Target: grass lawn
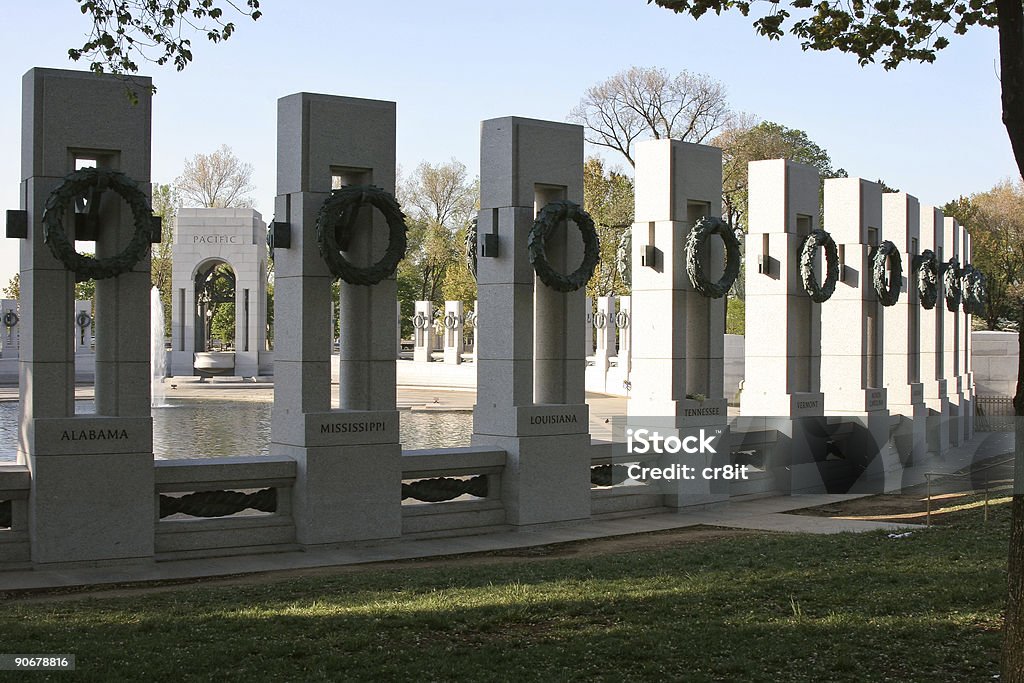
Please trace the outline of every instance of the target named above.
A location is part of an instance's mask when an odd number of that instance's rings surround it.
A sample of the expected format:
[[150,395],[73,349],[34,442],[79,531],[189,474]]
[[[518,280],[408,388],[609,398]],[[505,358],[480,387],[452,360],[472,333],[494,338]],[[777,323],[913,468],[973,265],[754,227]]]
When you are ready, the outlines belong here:
[[860,681],[989,681],[998,671],[1010,506],[998,505],[987,526],[976,509],[954,514],[942,525],[895,540],[882,533],[837,536],[755,535],[686,544],[661,550],[566,559],[462,563],[440,568],[415,565],[239,585],[195,585],[159,592],[126,592],[123,597],[72,596],[54,600],[6,600],[0,611],[0,653],[75,653],[77,672],[5,673],[11,680],[168,681],[495,680]]

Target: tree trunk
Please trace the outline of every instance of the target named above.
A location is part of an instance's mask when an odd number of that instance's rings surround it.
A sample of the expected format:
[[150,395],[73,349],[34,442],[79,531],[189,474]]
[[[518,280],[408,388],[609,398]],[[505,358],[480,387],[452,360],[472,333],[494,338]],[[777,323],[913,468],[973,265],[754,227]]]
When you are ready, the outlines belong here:
[[1007,683],[1024,683],[1024,494],[1024,411],[1024,299],[1020,304],[1018,343],[1018,379],[1013,403],[1015,416],[1015,465],[1011,528],[1008,563],[1008,599],[1006,613],[1002,659],[1002,682]]
[[[1015,430],[1015,476],[1008,569],[1009,590],[1002,661],[1002,683],[1024,683],[1024,425],[1024,371],[1024,302],[1022,302],[1021,325],[1018,337],[1019,356],[1018,379],[1014,401],[1017,426]],[[1002,116],[1019,169],[1024,175],[1024,8],[1020,0],[996,0],[997,18],[999,37]]]
[[[1002,661],[1002,680],[1006,683],[1021,683],[1024,679],[1024,496],[1017,493],[1013,498],[1013,518],[1010,539],[1010,548],[1008,569],[1009,579],[1009,596],[1006,615],[1005,636]],[[1020,455],[1018,452],[1017,482],[1022,476],[1020,469]],[[1023,440],[1020,429],[1018,428],[1017,438]],[[1018,483],[1017,491],[1021,490]]]

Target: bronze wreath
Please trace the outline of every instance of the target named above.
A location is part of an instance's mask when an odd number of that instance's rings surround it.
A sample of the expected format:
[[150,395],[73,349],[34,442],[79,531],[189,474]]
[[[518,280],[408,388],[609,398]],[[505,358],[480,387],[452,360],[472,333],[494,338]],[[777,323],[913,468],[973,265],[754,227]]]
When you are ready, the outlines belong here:
[[951,312],[956,312],[961,300],[961,285],[960,283],[961,271],[958,261],[955,257],[951,257],[945,266],[943,277],[945,293],[945,301],[947,310]]
[[[815,303],[822,303],[828,300],[834,292],[839,273],[838,264],[838,252],[836,244],[830,234],[821,228],[812,231],[805,238],[800,249],[800,271],[803,288]],[[825,253],[826,275],[823,283],[818,284],[814,271],[814,261],[819,247],[823,248]]]
[[[896,304],[900,295],[902,284],[902,259],[899,251],[893,242],[885,239],[876,249],[872,259],[872,280],[874,288],[882,305],[888,307]],[[886,283],[886,261],[891,261],[891,276]]]
[[[705,217],[697,221],[688,235],[685,245],[685,255],[686,271],[690,282],[694,289],[704,297],[717,299],[726,295],[739,275],[741,261],[739,241],[731,228],[721,218]],[[719,234],[726,248],[726,262],[724,272],[718,282],[713,283],[708,280],[704,272],[700,257],[699,248],[712,234]]]
[[90,314],[83,310],[78,313],[76,317],[76,322],[79,327],[84,329],[91,324],[92,318]]
[[629,321],[629,315],[624,311],[620,311],[616,313],[615,320],[615,324],[617,328],[623,329],[628,327]]
[[[575,291],[586,285],[592,276],[600,257],[599,241],[592,218],[579,205],[567,200],[557,200],[549,203],[540,210],[528,236],[528,258],[537,276],[546,286],[561,292]],[[576,270],[567,275],[556,272],[547,261],[546,252],[546,242],[551,236],[556,226],[563,221],[573,221],[579,229],[584,242],[584,252],[582,262]]]
[[917,272],[918,288],[921,306],[926,310],[934,309],[938,296],[938,272],[936,256],[932,250],[926,249],[914,259],[913,265]]
[[4,313],[3,320],[3,324],[9,328],[13,327],[18,324],[20,319],[17,313],[13,310],[8,310]]
[[[317,217],[316,234],[321,253],[332,275],[350,284],[367,286],[376,284],[393,275],[407,248],[407,228],[402,211],[393,195],[377,187],[368,186],[348,186],[332,191],[321,207]],[[389,226],[389,244],[382,258],[371,266],[360,267],[353,265],[339,253],[347,250],[352,238],[352,231],[359,209],[365,204],[369,204],[382,212]]]
[[444,320],[444,327],[448,329],[454,329],[458,327],[459,321],[458,316],[450,312],[445,315]]
[[[46,201],[43,216],[43,238],[53,254],[69,270],[75,273],[77,282],[112,278],[129,271],[147,255],[151,245],[153,218],[148,199],[136,182],[124,173],[108,169],[84,168],[66,176],[62,185],[55,190]],[[127,247],[115,257],[97,258],[80,254],[75,249],[73,242],[69,240],[63,225],[64,213],[72,206],[75,199],[90,189],[103,190],[110,189],[122,197],[131,209],[134,218],[135,232]]]
[[427,317],[422,313],[416,313],[412,320],[413,327],[417,329],[422,329],[427,327]]
[[962,309],[965,314],[972,315],[979,314],[983,306],[983,295],[984,286],[982,273],[968,263],[963,267],[961,277],[962,301]]

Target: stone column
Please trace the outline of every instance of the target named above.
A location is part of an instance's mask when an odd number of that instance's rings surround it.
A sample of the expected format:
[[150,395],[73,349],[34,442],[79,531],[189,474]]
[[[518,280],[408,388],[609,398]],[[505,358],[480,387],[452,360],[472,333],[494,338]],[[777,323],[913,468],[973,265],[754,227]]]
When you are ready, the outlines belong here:
[[[724,395],[724,344],[725,298],[707,299],[693,288],[687,276],[684,255],[687,236],[701,218],[721,216],[721,149],[671,140],[651,140],[636,145],[636,221],[632,230],[632,303],[633,317],[631,396],[627,406],[629,427],[710,432],[720,437],[716,454],[700,453],[686,456],[685,466],[696,466],[699,473],[705,465],[728,463],[727,435],[727,400]],[[700,477],[678,482],[673,492],[665,495],[665,503],[674,508],[726,499],[728,490]],[[708,240],[702,260],[707,277],[717,281],[723,273],[723,242],[715,235]]]
[[[962,302],[960,311],[961,317],[960,341],[961,361],[961,384],[963,395],[963,407],[964,437],[966,441],[974,437],[974,414],[975,410],[973,374],[971,367],[971,342],[972,320],[973,316],[965,312]],[[962,263],[967,264],[972,263],[971,236],[966,226],[961,226],[961,241]]]
[[[824,476],[818,467],[826,449],[823,433],[824,398],[820,384],[822,310],[833,302],[815,303],[803,286],[800,264],[802,245],[809,234],[820,227],[820,178],[814,167],[785,160],[765,160],[748,163],[748,234],[746,240],[746,291],[745,324],[748,333],[745,345],[745,372],[740,401],[741,421],[755,431],[769,426],[778,432],[778,443],[765,469],[774,475],[776,488],[785,491],[812,491],[824,489]],[[824,253],[816,255],[815,276],[820,285],[826,280]]]
[[[945,370],[944,343],[945,317],[944,288],[942,275],[939,266],[936,302],[932,309],[922,309],[920,315],[920,363],[924,400],[928,410],[927,429],[927,450],[939,457],[949,449],[949,408]],[[938,266],[943,262],[944,244],[943,213],[933,206],[920,206],[920,244],[922,250],[933,250]]]
[[610,362],[610,358],[615,355],[615,315],[616,311],[614,295],[597,297],[597,309],[594,315],[594,327],[596,331],[596,347],[594,353],[594,361],[593,370],[599,379],[598,383],[602,391],[605,389]]
[[400,359],[402,350],[402,338],[401,323],[402,319],[401,302],[396,301],[396,359]]
[[[122,78],[70,71],[32,68],[23,79],[22,195],[30,226],[28,238],[21,243],[21,294],[23,335],[20,362],[20,421],[18,459],[30,468],[29,528],[32,561],[38,564],[116,560],[120,562],[151,558],[154,551],[155,496],[150,407],[150,259],[145,256],[130,272],[96,282],[97,339],[96,344],[96,414],[76,415],[74,399],[74,273],[66,269],[43,242],[42,214],[48,198],[79,165],[115,169],[129,175],[148,196],[150,179],[151,79],[139,77],[132,82],[139,100],[133,105],[126,96]],[[126,247],[136,231],[132,213],[116,194],[107,190],[100,199],[96,256],[114,257]],[[72,211],[65,213],[64,228],[72,238],[75,230]]]
[[898,463],[888,449],[889,419],[883,373],[883,309],[872,283],[872,255],[881,241],[882,213],[882,185],[857,178],[840,178],[825,180],[824,222],[837,244],[840,258],[840,280],[832,297],[821,310],[821,385],[825,398],[825,415],[844,417],[857,438],[849,437],[839,446],[845,459],[856,468],[864,468],[865,475],[875,476],[897,472]]
[[432,357],[434,333],[433,322],[433,304],[429,301],[415,301],[414,306],[413,328],[414,342],[413,361],[418,362],[432,362]]
[[[393,193],[395,185],[395,103],[306,93],[298,93],[278,100],[278,173],[277,220],[291,226],[291,248],[275,248],[275,315],[276,319],[275,398],[272,426],[272,453],[291,456],[299,463],[293,504],[297,538],[304,546],[393,537],[401,533],[401,447],[399,442],[394,349],[396,285],[393,277],[371,287],[340,283],[339,309],[340,341],[338,409],[331,408],[329,362],[331,275],[315,241],[316,218],[333,185],[372,184]],[[389,235],[383,215],[366,206],[359,214],[345,258],[357,265],[366,266],[383,252]]]
[[617,352],[618,366],[624,374],[624,379],[628,379],[631,368],[631,359],[632,301],[631,296],[618,296],[619,308],[614,321],[618,332],[618,348]]
[[4,325],[0,329],[0,358],[15,358],[19,357],[20,337],[20,315],[17,300],[3,298],[0,302],[0,324]]
[[594,355],[594,305],[592,297],[585,297],[585,314],[584,341],[585,355],[589,357]]
[[890,414],[900,415],[902,419],[893,435],[894,443],[902,463],[908,465],[920,463],[927,450],[926,426],[928,409],[925,403],[921,369],[921,311],[917,275],[912,265],[920,252],[920,205],[916,198],[905,193],[884,193],[883,198],[882,237],[894,243],[901,257],[903,273],[900,296],[896,304],[885,310],[883,378]]
[[76,300],[74,310],[74,348],[76,353],[92,353],[94,349],[93,344],[93,340],[94,322],[92,314],[92,302],[88,300]]
[[[962,370],[962,335],[963,321],[962,300],[953,311],[946,308],[943,319],[944,329],[944,367],[947,384],[947,395],[949,402],[949,441],[951,446],[959,446],[964,441],[964,417],[965,411]],[[943,259],[956,258],[961,267],[965,264],[962,257],[960,225],[953,217],[944,217],[943,228],[946,252]]]
[[[820,387],[821,355],[821,317],[823,308],[832,302],[814,303],[803,287],[800,269],[800,252],[806,236],[819,227],[819,175],[813,167],[785,160],[752,161],[749,165],[748,234],[747,238],[745,326],[750,332],[745,348],[745,371],[741,402],[741,415],[748,416],[814,417],[823,415],[824,402]],[[824,283],[823,255],[819,255],[816,276],[819,283]]]
[[461,364],[464,349],[463,330],[463,303],[459,301],[445,301],[445,315],[443,320],[444,328],[444,363],[449,364]]
[[[587,518],[591,510],[589,411],[584,399],[584,289],[563,294],[547,287],[535,275],[528,259],[527,239],[538,211],[554,198],[565,198],[582,205],[583,130],[580,126],[512,117],[483,121],[481,133],[481,208],[478,221],[481,251],[478,261],[478,384],[472,444],[496,445],[508,453],[502,480],[502,498],[506,506],[508,522],[517,526]],[[582,242],[574,224],[557,230],[547,243],[548,259],[556,270],[567,273],[575,269],[582,259]],[[488,240],[497,244],[497,254],[485,256]]]

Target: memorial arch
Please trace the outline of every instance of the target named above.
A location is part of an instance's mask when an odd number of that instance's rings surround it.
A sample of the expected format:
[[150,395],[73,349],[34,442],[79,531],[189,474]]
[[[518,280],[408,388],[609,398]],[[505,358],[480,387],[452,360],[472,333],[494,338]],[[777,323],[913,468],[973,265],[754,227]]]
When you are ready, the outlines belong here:
[[[250,377],[264,374],[260,367],[268,367],[273,363],[266,347],[266,319],[267,249],[265,241],[266,226],[259,213],[251,209],[227,209],[183,208],[178,211],[174,235],[172,283],[172,340],[171,375],[222,374]],[[210,331],[216,325],[214,315],[221,319],[220,328],[224,330],[223,315],[230,315],[233,305],[234,333],[230,339],[220,339]]]

